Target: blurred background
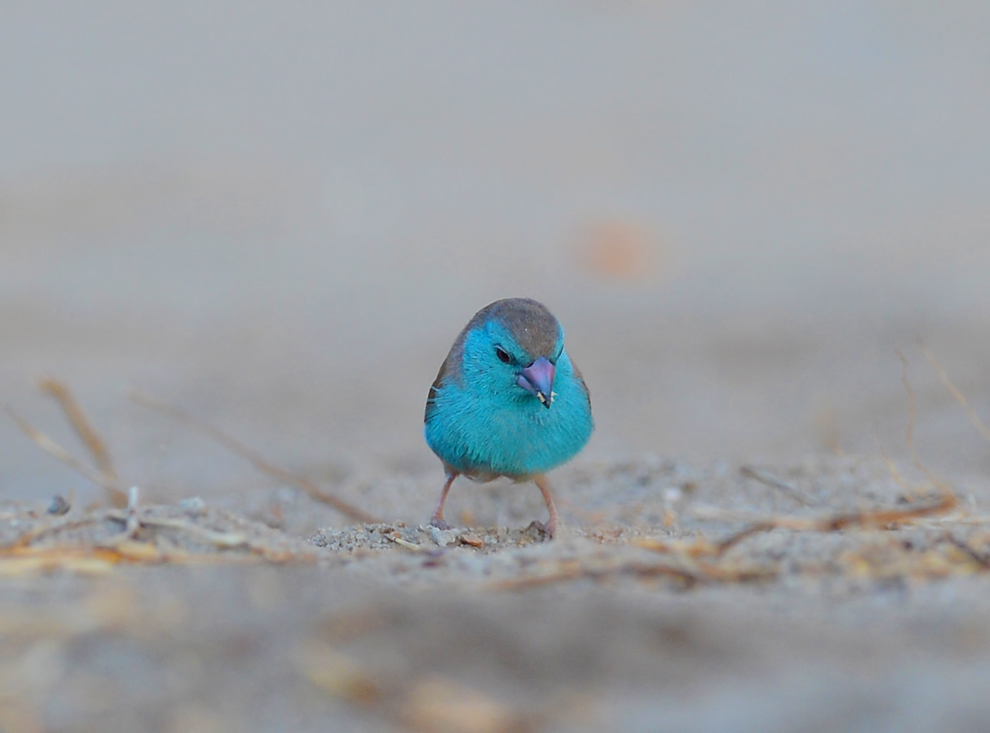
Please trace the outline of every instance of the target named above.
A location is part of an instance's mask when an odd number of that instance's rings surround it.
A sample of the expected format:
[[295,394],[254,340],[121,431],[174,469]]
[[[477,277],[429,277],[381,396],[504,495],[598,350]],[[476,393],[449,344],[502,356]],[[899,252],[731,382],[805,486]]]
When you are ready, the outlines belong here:
[[[211,495],[271,483],[202,438],[125,400],[122,388],[136,386],[208,419],[286,466],[326,482],[375,471],[441,473],[420,435],[425,393],[458,330],[476,310],[498,297],[526,295],[549,304],[567,330],[569,350],[591,386],[598,430],[584,458],[649,454],[697,460],[725,457],[786,457],[826,451],[877,452],[877,435],[894,456],[904,456],[908,409],[897,348],[911,361],[918,398],[918,448],[932,468],[962,474],[990,469],[990,451],[928,367],[915,342],[924,337],[979,413],[990,416],[990,206],[990,6],[975,2],[688,3],[639,1],[274,3],[269,2],[2,3],[0,22],[0,398],[69,447],[78,448],[57,410],[33,385],[48,373],[69,382],[108,441],[125,477],[178,495]],[[0,422],[0,493],[34,499],[71,488],[96,491],[39,451],[6,419]]]

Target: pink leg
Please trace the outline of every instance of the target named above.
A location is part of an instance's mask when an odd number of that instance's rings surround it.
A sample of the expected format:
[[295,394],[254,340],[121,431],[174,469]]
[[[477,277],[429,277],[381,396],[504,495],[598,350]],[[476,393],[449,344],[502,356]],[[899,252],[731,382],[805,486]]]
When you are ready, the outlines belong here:
[[551,539],[555,536],[559,522],[559,517],[554,505],[548,482],[544,474],[540,474],[533,477],[534,482],[540,490],[547,506],[549,514],[549,520],[545,527],[547,534]]
[[429,524],[442,530],[445,530],[449,528],[443,517],[443,507],[452,484],[459,474],[458,472],[451,469],[446,469],[446,482],[443,488],[438,502]]

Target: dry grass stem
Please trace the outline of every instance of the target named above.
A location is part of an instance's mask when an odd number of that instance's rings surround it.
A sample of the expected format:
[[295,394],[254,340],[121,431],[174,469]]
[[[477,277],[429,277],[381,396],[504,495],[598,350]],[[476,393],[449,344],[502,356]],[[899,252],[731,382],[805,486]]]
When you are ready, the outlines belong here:
[[709,564],[700,564],[690,569],[672,564],[636,561],[622,562],[609,566],[575,564],[571,561],[566,561],[539,574],[496,581],[487,586],[493,591],[518,591],[582,579],[600,580],[623,575],[644,578],[667,577],[686,584],[744,582],[769,579],[777,575],[776,569],[728,569]]
[[15,547],[0,552],[0,577],[8,577],[52,572],[57,570],[91,575],[109,573],[118,563],[143,564],[212,564],[253,563],[258,562],[259,556],[273,562],[282,562],[296,558],[287,556],[283,553],[274,557],[265,557],[263,553],[247,555],[213,554],[175,549],[164,550],[149,542],[122,539],[98,546],[71,545],[48,547]]
[[910,381],[910,364],[907,358],[898,350],[896,352],[903,364],[902,379],[903,384],[908,394],[909,402],[909,421],[906,433],[907,442],[914,463],[917,469],[923,473],[933,485],[948,494],[952,494],[952,490],[934,475],[921,461],[917,452],[914,437],[914,431],[916,423],[916,394]]
[[745,477],[750,478],[779,491],[795,501],[806,506],[818,506],[818,503],[808,498],[793,485],[780,479],[769,472],[764,470],[748,466],[741,466],[740,473]]
[[35,526],[20,535],[15,542],[0,548],[0,553],[14,548],[26,546],[47,534],[69,529],[84,527],[92,523],[92,516],[78,517],[71,517],[62,516],[46,521],[40,522]]
[[746,538],[754,534],[774,529],[787,529],[799,531],[832,532],[854,527],[863,528],[879,528],[911,522],[918,519],[947,513],[956,507],[958,503],[953,492],[948,492],[935,502],[914,505],[904,508],[890,508],[839,513],[818,518],[778,517],[768,517],[718,542],[712,544],[716,555],[720,555]]
[[[316,555],[282,551],[252,541],[248,536],[234,532],[219,532],[186,520],[147,516],[137,516],[136,521],[143,527],[154,527],[174,529],[192,536],[221,550],[243,548],[270,561],[277,562],[284,562],[288,560],[311,561],[316,560]],[[122,542],[133,541],[133,535],[126,530],[111,546],[118,550]],[[121,521],[129,522],[129,513],[107,511],[106,516]],[[170,550],[162,554],[159,559],[172,561],[178,556]],[[190,557],[198,556],[203,553],[185,553]]]
[[935,370],[943,384],[954,398],[965,410],[972,424],[990,442],[990,428],[982,420],[959,389],[953,383],[944,369],[924,342],[919,342],[919,346],[931,365]]
[[396,534],[387,534],[386,536],[389,540],[402,547],[413,552],[424,552],[428,550],[422,546],[422,545],[408,541]]
[[990,568],[990,558],[973,548],[968,542],[961,540],[948,533],[943,539],[951,544],[959,548],[978,564],[984,568]]
[[[138,508],[136,501],[127,509],[101,509],[90,511],[85,517],[42,519],[0,550],[0,575],[14,575],[58,569],[82,572],[103,572],[116,562],[189,564],[269,561],[275,563],[316,561],[318,553],[301,548],[292,549],[266,541],[265,537],[253,537],[249,527],[244,532],[216,530],[181,517],[156,516],[163,507]],[[122,525],[122,531],[107,536],[107,521]],[[49,540],[43,545],[31,544],[47,536]]]
[[889,456],[881,440],[878,432],[874,429],[874,439],[882,459],[895,482],[904,492],[905,498],[910,499],[916,498],[916,492],[904,479],[896,465]]
[[669,578],[684,584],[749,582],[769,579],[778,576],[778,569],[771,567],[741,566],[736,563],[711,563],[699,558],[700,554],[715,555],[707,549],[702,553],[693,552],[692,543],[665,543],[658,541],[640,540],[631,544],[639,547],[668,553],[672,556],[669,562],[645,561],[637,558],[609,557],[568,558],[541,564],[542,570],[522,577],[498,580],[488,585],[490,589],[498,591],[517,591],[581,579],[601,580],[619,576],[629,576],[643,579],[652,578]]
[[345,516],[356,521],[369,524],[380,522],[376,518],[359,508],[323,490],[310,480],[292,473],[267,461],[256,451],[211,425],[203,421],[182,409],[164,404],[152,396],[136,390],[129,390],[127,396],[131,401],[196,429],[206,435],[249,462],[258,470],[282,482],[299,488],[314,499],[332,507]]
[[87,574],[103,574],[109,572],[121,558],[120,553],[104,548],[86,547],[32,548],[20,547],[0,552],[0,577],[10,577],[62,570]]
[[5,411],[24,433],[41,449],[62,463],[103,489],[107,494],[112,504],[117,507],[127,507],[128,497],[128,491],[119,480],[94,469],[82,462],[53,440],[29,423],[8,407],[4,407]]
[[106,445],[86,415],[66,384],[51,377],[47,377],[40,380],[38,386],[41,391],[51,396],[58,402],[70,423],[83,443],[92,455],[98,469],[102,474],[114,480],[118,478],[114,465]]

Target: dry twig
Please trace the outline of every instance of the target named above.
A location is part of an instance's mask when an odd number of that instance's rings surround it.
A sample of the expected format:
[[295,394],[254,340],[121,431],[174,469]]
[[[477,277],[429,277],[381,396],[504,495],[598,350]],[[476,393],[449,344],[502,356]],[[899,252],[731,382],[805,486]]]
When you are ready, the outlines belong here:
[[128,399],[142,406],[195,428],[252,464],[257,470],[285,483],[295,486],[313,498],[332,507],[345,516],[363,523],[377,523],[379,520],[357,507],[323,490],[307,478],[299,476],[269,462],[256,451],[211,425],[199,419],[183,409],[166,405],[150,395],[136,390],[128,390],[127,395]]
[[916,494],[915,490],[910,486],[902,476],[896,465],[887,453],[878,433],[875,427],[874,432],[874,439],[882,459],[896,484],[904,491],[904,495],[906,499],[913,499]]
[[18,426],[38,447],[87,479],[104,489],[113,505],[117,507],[126,507],[128,500],[128,491],[121,482],[115,478],[93,469],[78,459],[57,443],[25,420],[8,407],[4,407],[5,411]]
[[794,500],[806,506],[816,506],[818,504],[804,496],[798,489],[791,484],[784,481],[764,470],[748,466],[741,466],[740,473],[744,476],[755,480],[779,491]]
[[796,531],[808,531],[825,532],[838,531],[854,527],[881,527],[909,522],[918,519],[946,513],[956,507],[957,500],[953,492],[947,492],[936,502],[902,508],[892,508],[838,513],[818,518],[778,517],[771,517],[758,521],[750,526],[718,542],[712,543],[702,540],[711,549],[701,554],[723,555],[730,548],[752,535],[774,529],[788,529]]
[[[725,567],[691,558],[687,554],[675,553],[677,563],[659,562],[645,562],[641,560],[616,560],[604,563],[599,560],[595,562],[585,562],[575,559],[562,560],[555,563],[550,571],[534,575],[496,581],[489,586],[493,591],[516,591],[582,579],[597,580],[622,575],[644,578],[668,577],[686,584],[721,582],[745,582],[768,579],[777,576],[777,570],[773,568],[745,568]],[[646,548],[646,543],[635,543]]]
[[73,395],[67,385],[53,377],[47,377],[40,380],[38,386],[41,391],[51,396],[58,402],[70,423],[83,443],[92,455],[98,469],[102,474],[116,481],[118,477],[107,447]]
[[969,557],[973,560],[980,566],[985,569],[990,567],[990,559],[972,547],[968,542],[961,540],[947,532],[943,539],[963,551]]
[[[86,569],[88,563],[102,563],[122,561],[144,563],[184,563],[246,561],[260,557],[271,562],[311,562],[317,559],[316,553],[295,551],[271,546],[244,533],[215,530],[181,518],[157,517],[141,510],[136,503],[124,510],[112,509],[98,510],[80,518],[59,518],[37,524],[25,532],[13,543],[0,549],[0,561],[18,559],[17,563],[7,563],[7,568],[43,570],[58,567]],[[123,531],[107,540],[81,546],[77,543],[32,546],[40,537],[67,530],[77,530],[98,524],[106,519],[123,524]],[[140,529],[155,528],[180,532],[199,542],[221,550],[243,549],[251,554],[201,552],[184,550],[152,539],[147,541],[139,538]]]
[[982,420],[959,389],[953,383],[944,369],[924,342],[919,342],[919,346],[929,362],[935,370],[943,384],[966,412],[972,424],[990,442],[990,428]]
[[916,422],[916,394],[910,381],[910,365],[908,359],[898,350],[897,354],[903,363],[902,381],[909,397],[909,423],[907,429],[907,442],[916,468],[928,478],[932,485],[948,495],[953,495],[952,490],[932,473],[921,461],[917,452],[914,440],[914,430]]

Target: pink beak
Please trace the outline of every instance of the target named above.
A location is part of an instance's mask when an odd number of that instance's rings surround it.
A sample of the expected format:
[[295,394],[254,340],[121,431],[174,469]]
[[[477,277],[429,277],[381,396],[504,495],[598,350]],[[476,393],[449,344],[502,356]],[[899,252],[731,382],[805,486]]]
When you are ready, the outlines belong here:
[[519,385],[538,398],[543,405],[549,409],[553,400],[554,394],[552,389],[555,371],[555,367],[546,358],[541,357],[523,370],[516,380]]

